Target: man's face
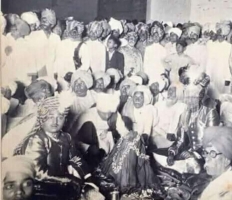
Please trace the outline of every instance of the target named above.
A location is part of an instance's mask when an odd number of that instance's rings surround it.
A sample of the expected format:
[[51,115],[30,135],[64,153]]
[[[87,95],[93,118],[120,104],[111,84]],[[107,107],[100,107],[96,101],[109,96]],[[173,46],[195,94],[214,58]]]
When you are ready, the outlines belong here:
[[81,36],[84,30],[84,27],[80,26],[76,27],[75,29],[71,30],[69,34],[70,34],[71,37],[75,38],[77,36]]
[[210,38],[210,32],[209,31],[205,31],[203,34],[203,38],[207,39],[208,41]]
[[102,78],[98,79],[97,79],[95,83],[94,91],[99,92],[103,92],[105,88],[104,87],[104,82]]
[[185,49],[181,44],[177,44],[176,46],[176,50],[178,54],[182,54],[183,53]]
[[140,31],[139,36],[139,40],[142,42],[146,41],[146,40],[148,36],[148,35],[147,31]]
[[7,174],[3,184],[3,199],[6,200],[29,200],[31,197],[33,193],[33,180],[26,175],[26,174],[18,172],[12,172]]
[[117,38],[119,38],[120,34],[119,30],[113,30],[112,35]]
[[100,38],[103,32],[103,28],[100,26],[98,26],[92,30],[89,30],[88,34],[91,40],[96,40]]
[[135,107],[135,108],[139,109],[140,108],[144,105],[144,96],[143,92],[135,92],[134,96],[133,97],[133,103]]
[[134,47],[136,43],[137,42],[135,37],[131,36],[128,38],[128,42],[129,46]]
[[73,89],[77,96],[81,97],[85,97],[87,95],[87,91],[88,89],[85,83],[79,78],[79,79],[75,81],[74,86],[74,88]]
[[229,162],[220,152],[219,153],[215,147],[211,146],[212,147],[207,147],[205,150],[206,153],[204,153],[205,155],[204,154],[205,159],[205,163],[204,167],[207,173],[208,174],[214,177],[217,177],[221,175],[227,168],[229,164]]
[[52,26],[51,25],[46,17],[42,17],[41,20],[41,24],[40,25],[43,30],[51,30]]
[[170,35],[167,33],[166,32],[164,39],[164,41],[168,43],[169,41],[170,43]]
[[171,33],[170,36],[170,40],[172,43],[176,43],[176,42],[178,39],[178,35],[174,33]]
[[153,95],[154,96],[158,95],[160,91],[159,90],[159,83],[155,82],[156,83],[152,83],[150,87],[150,89]]
[[117,45],[115,43],[112,39],[108,39],[107,44],[108,49],[116,49]]
[[54,133],[58,133],[63,127],[65,120],[65,116],[59,113],[58,110],[54,110],[54,111],[49,112],[48,116],[45,122],[43,123],[42,127],[45,132]]
[[10,27],[10,31],[13,38],[14,37],[16,39],[17,39],[23,36],[20,35],[20,33],[15,25],[14,25]]
[[194,43],[198,41],[199,37],[196,33],[191,33],[190,36],[191,43]]
[[121,91],[121,96],[125,96],[124,97],[129,95],[129,92],[128,92],[130,88],[130,86],[129,85],[125,85],[121,88],[120,93]]

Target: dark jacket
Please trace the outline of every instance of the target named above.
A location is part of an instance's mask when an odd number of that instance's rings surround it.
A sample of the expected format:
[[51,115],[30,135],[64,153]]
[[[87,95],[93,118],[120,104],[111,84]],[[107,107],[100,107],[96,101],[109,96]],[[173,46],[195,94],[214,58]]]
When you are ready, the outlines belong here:
[[106,52],[106,70],[110,68],[114,68],[120,70],[123,75],[124,75],[124,58],[123,54],[117,51],[116,50],[113,54],[111,59],[109,59],[109,54],[110,53]]

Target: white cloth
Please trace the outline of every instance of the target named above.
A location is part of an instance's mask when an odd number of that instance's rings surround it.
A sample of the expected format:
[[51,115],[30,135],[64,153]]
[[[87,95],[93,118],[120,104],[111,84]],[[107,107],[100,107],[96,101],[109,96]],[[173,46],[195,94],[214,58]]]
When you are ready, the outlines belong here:
[[211,82],[209,83],[212,87],[212,89],[215,94],[214,98],[218,98],[220,94],[226,93],[227,91],[225,85],[225,81],[231,81],[231,74],[230,70],[229,63],[231,48],[231,44],[225,41],[221,43],[217,42],[213,42],[209,41],[207,44],[208,54],[208,59],[207,63],[206,72],[210,77]]
[[199,200],[219,200],[231,200],[232,198],[232,171],[230,170],[229,170],[225,172],[220,176],[211,182],[206,188],[203,192],[200,199]]
[[20,38],[16,40],[9,34],[7,36],[7,44],[5,44],[5,46],[9,46],[12,50],[10,54],[6,57],[5,64],[1,72],[5,75],[3,76],[2,77],[2,83],[3,85],[7,85],[15,80],[20,81],[27,85],[31,82],[30,77],[27,75],[31,73],[36,73],[37,69],[36,69],[34,60],[31,54],[30,47],[30,42],[31,42],[28,37],[24,38]]
[[[80,43],[80,41],[74,41],[70,39],[64,39],[66,40],[62,40],[57,47],[56,54],[55,62],[54,64],[55,72],[57,72],[59,77],[63,78],[67,72],[74,72],[76,71],[74,62],[73,58],[75,49],[77,48]],[[83,70],[88,70],[90,66],[90,60],[88,46],[84,43],[82,43],[79,53],[79,55],[81,59],[82,65],[80,69]]]
[[99,41],[95,40],[96,41],[87,41],[86,43],[88,47],[90,56],[90,66],[92,70],[93,73],[99,71],[105,71],[106,65],[106,48],[104,44]]
[[207,62],[207,49],[206,45],[198,43],[197,41],[196,43],[189,45],[186,50],[185,53],[186,54],[193,59],[195,64],[200,66],[205,73],[205,69]]
[[139,134],[143,134],[145,133],[149,135],[151,134],[154,128],[157,124],[158,120],[157,113],[157,109],[152,105],[146,105],[139,109],[134,108],[134,115],[133,130],[138,132]]
[[167,55],[166,50],[164,47],[159,44],[154,43],[154,44],[151,45],[146,47],[145,51],[144,60],[144,71],[149,77],[149,83],[153,83],[160,75],[161,74],[165,72],[165,70],[163,64],[163,60],[166,56]]
[[53,33],[52,32],[48,38],[42,29],[39,31],[35,31],[31,33],[29,37],[31,46],[30,45],[31,54],[33,54],[37,71],[39,71],[43,69],[43,67],[46,67],[47,75],[47,76],[52,77],[54,77],[54,71],[55,73],[54,66],[54,62],[55,62],[57,46],[59,45],[60,41],[60,37],[57,35]]

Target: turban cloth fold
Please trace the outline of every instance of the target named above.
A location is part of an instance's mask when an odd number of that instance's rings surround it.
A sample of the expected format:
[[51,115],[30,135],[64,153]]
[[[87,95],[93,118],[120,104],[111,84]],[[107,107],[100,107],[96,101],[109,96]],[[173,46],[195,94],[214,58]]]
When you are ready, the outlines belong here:
[[[66,102],[62,101],[61,102],[61,98],[57,96],[53,97],[49,97],[44,100],[39,104],[37,114],[37,119],[40,124],[40,125],[44,123],[47,119],[50,113],[53,111],[57,110],[60,114],[67,115],[69,111],[69,106],[71,105],[66,105]],[[69,96],[65,97],[68,98],[68,97]],[[64,99],[63,97],[62,100]]]
[[192,33],[198,35],[199,36],[201,31],[201,27],[200,27],[196,25],[192,26],[191,25],[188,29],[188,35],[190,36]]
[[95,81],[99,79],[103,79],[104,84],[104,88],[105,88],[109,85],[111,80],[110,76],[106,73],[102,71],[97,71],[99,72],[95,72],[93,75]]
[[114,83],[116,84],[120,81],[123,76],[120,71],[114,68],[111,68],[107,69],[106,73],[109,74],[110,77],[114,77]]
[[125,39],[129,40],[130,37],[136,38],[135,39],[136,42],[138,39],[138,34],[135,32],[129,32],[128,34],[127,32]]
[[6,177],[7,173],[19,172],[20,173],[26,174],[29,178],[34,179],[36,174],[35,169],[35,165],[33,164],[33,160],[30,159],[24,155],[19,155],[21,156],[14,156],[7,159],[2,162],[2,180],[3,182]]
[[88,30],[93,32],[97,32],[95,31],[99,28],[102,28],[103,29],[102,23],[98,21],[92,21],[94,22],[90,22],[88,25]]
[[52,26],[53,28],[56,24],[56,15],[54,11],[50,9],[44,9],[41,13],[41,18],[46,18],[48,21]]
[[96,104],[97,110],[98,110],[105,113],[113,113],[117,111],[120,101],[119,95],[116,93],[112,94],[100,93],[97,97]]
[[132,96],[133,92],[134,91],[136,87],[136,83],[131,80],[127,78],[123,80],[120,85],[120,91],[123,87],[127,86],[131,86],[130,87],[128,91],[128,95],[131,96]]
[[16,19],[15,23],[15,27],[16,26],[18,31],[20,32],[22,36],[26,36],[29,35],[30,31],[30,28],[28,24],[24,21],[20,19]]
[[153,99],[152,93],[151,92],[149,88],[149,87],[142,85],[138,85],[135,89],[133,93],[133,95],[137,92],[142,92],[144,96],[144,105],[146,105],[151,104],[151,103]]
[[118,30],[120,34],[123,32],[123,27],[121,22],[113,18],[110,18],[109,24],[111,28],[111,30]]
[[182,32],[183,31],[178,28],[171,28],[169,31],[170,35],[171,33],[175,33],[179,38],[181,36]]
[[51,93],[55,92],[54,91],[51,84],[46,81],[42,79],[43,80],[37,80],[33,82],[27,87],[25,89],[25,94],[27,97],[27,98],[31,99],[35,94],[44,93],[45,93],[47,89],[50,90]]
[[36,24],[37,29],[38,28],[40,24],[40,22],[38,18],[36,13],[32,12],[25,12],[21,14],[21,19],[28,23],[29,25]]
[[205,148],[210,146],[211,145],[213,146],[228,159],[231,161],[232,161],[232,153],[231,149],[232,145],[232,128],[230,127],[225,127],[213,126],[215,127],[210,127],[206,128],[204,133],[203,140],[203,147]]
[[231,22],[229,21],[223,21],[221,22],[216,24],[216,31],[222,30],[221,31],[221,33],[220,34],[224,36],[226,36],[230,33],[231,29]]
[[73,88],[76,81],[76,80],[81,79],[85,84],[88,89],[92,87],[93,85],[93,79],[92,74],[86,71],[82,70],[80,70],[76,71],[75,73],[73,73],[71,81],[71,87]]
[[6,16],[7,24],[8,22],[11,26],[14,25],[15,25],[17,19],[20,19],[18,15],[16,14],[11,14],[11,13],[7,15]]
[[137,84],[140,85],[142,85],[143,81],[143,79],[139,76],[135,75],[130,77],[128,78]]
[[231,125],[232,123],[232,102],[223,102],[221,105],[220,111],[221,113],[220,112],[221,117],[221,121],[224,122],[224,123],[226,126],[229,121]]
[[81,22],[74,20],[67,20],[66,23],[66,30],[69,32],[76,28],[77,27],[81,27],[84,32],[84,26],[83,22]]

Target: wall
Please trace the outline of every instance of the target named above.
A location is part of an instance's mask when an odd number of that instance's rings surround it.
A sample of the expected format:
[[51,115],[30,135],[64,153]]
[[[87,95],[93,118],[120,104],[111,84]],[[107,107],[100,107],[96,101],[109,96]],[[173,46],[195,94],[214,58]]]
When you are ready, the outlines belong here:
[[146,18],[146,4],[147,6],[146,0],[99,0],[98,15],[98,16],[100,19],[104,18],[108,18],[113,17],[117,19],[123,19],[136,20],[134,19],[141,20],[145,20]]
[[171,21],[175,23],[181,22],[185,22],[189,20],[190,13],[191,9],[191,0],[148,0],[147,3],[147,14],[146,18],[148,22],[150,20],[167,21]]
[[55,10],[58,18],[62,19],[69,16],[73,16],[77,19],[81,21],[88,22],[93,20],[97,17],[98,7],[98,0],[2,0],[3,4],[3,8],[2,8],[4,13],[15,13],[20,14],[25,11],[36,10],[40,10],[44,8],[51,8]]
[[213,22],[217,22],[221,20],[232,20],[232,0],[192,0],[192,2],[190,18],[193,21],[198,21],[202,23]]

